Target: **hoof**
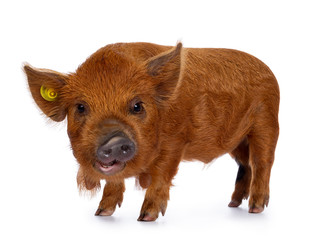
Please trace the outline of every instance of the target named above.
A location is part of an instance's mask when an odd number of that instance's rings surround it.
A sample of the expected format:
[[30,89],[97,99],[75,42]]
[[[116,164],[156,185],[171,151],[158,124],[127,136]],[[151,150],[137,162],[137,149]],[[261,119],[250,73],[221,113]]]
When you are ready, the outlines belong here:
[[228,205],[228,207],[234,208],[240,206],[241,204],[242,203],[235,200],[231,200],[231,201]]
[[157,218],[156,216],[152,216],[147,213],[146,214],[144,213],[142,214],[141,214],[137,220],[140,221],[151,222],[156,220]]
[[112,210],[108,210],[100,209],[101,208],[97,209],[96,214],[95,212],[95,216],[110,216],[115,212]]
[[260,213],[264,211],[264,208],[262,207],[250,207],[249,209],[249,213]]

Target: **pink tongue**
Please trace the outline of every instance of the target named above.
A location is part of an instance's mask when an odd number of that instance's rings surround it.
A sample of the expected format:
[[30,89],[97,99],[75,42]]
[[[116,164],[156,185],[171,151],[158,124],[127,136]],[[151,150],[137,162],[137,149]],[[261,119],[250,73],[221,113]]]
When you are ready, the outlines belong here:
[[107,172],[112,170],[113,168],[113,164],[112,166],[106,165],[104,165],[100,164],[100,168],[103,172]]

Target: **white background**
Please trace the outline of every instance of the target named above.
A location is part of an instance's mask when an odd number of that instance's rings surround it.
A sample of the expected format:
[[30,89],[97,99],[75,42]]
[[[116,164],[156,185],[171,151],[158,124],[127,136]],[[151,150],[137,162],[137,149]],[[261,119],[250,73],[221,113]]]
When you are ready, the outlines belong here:
[[[319,171],[320,125],[320,36],[320,9],[318,1],[272,1],[200,1],[56,1],[12,1],[0,2],[0,78],[1,83],[0,106],[0,239],[135,239],[135,237],[151,239],[233,239],[289,239],[293,237],[305,239],[320,239],[319,226],[320,175]],[[207,167],[199,163],[183,163],[175,179],[166,215],[153,223],[136,222],[143,199],[143,192],[135,188],[133,179],[127,180],[127,189],[122,207],[111,217],[95,217],[94,213],[101,198],[101,192],[95,197],[79,196],[75,180],[78,167],[70,150],[65,124],[52,124],[40,115],[28,91],[25,77],[21,69],[25,61],[37,67],[48,68],[63,72],[72,72],[92,53],[104,45],[116,42],[144,41],[173,46],[180,39],[186,47],[216,47],[233,48],[249,52],[264,61],[273,71],[279,81],[281,93],[280,118],[281,131],[271,178],[271,197],[269,207],[260,215],[247,214],[247,200],[237,210],[226,207],[233,190],[237,167],[233,160],[226,155]]]

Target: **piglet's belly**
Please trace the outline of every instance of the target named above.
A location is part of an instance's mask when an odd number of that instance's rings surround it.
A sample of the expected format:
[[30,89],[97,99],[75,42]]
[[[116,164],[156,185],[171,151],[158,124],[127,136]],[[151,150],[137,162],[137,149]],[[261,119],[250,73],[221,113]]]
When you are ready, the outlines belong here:
[[228,152],[227,150],[220,148],[209,142],[205,143],[191,143],[186,146],[182,159],[186,161],[191,161],[195,160],[200,161],[206,163],[208,163],[222,155]]

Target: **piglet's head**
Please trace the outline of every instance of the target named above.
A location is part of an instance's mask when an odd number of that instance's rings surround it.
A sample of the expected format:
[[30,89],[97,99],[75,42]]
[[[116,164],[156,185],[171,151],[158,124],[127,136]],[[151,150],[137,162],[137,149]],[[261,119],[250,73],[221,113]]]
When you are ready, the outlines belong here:
[[138,175],[147,169],[159,153],[159,137],[162,114],[169,100],[176,88],[180,74],[182,46],[180,42],[177,46],[168,51],[152,57],[143,61],[138,61],[132,56],[124,53],[118,45],[109,45],[99,50],[90,57],[73,74],[63,74],[50,70],[34,68],[28,65],[24,67],[31,93],[37,105],[46,116],[57,122],[62,121],[67,117],[68,133],[74,155],[79,163],[78,182],[80,188],[91,190],[100,186],[100,179],[114,180]]

